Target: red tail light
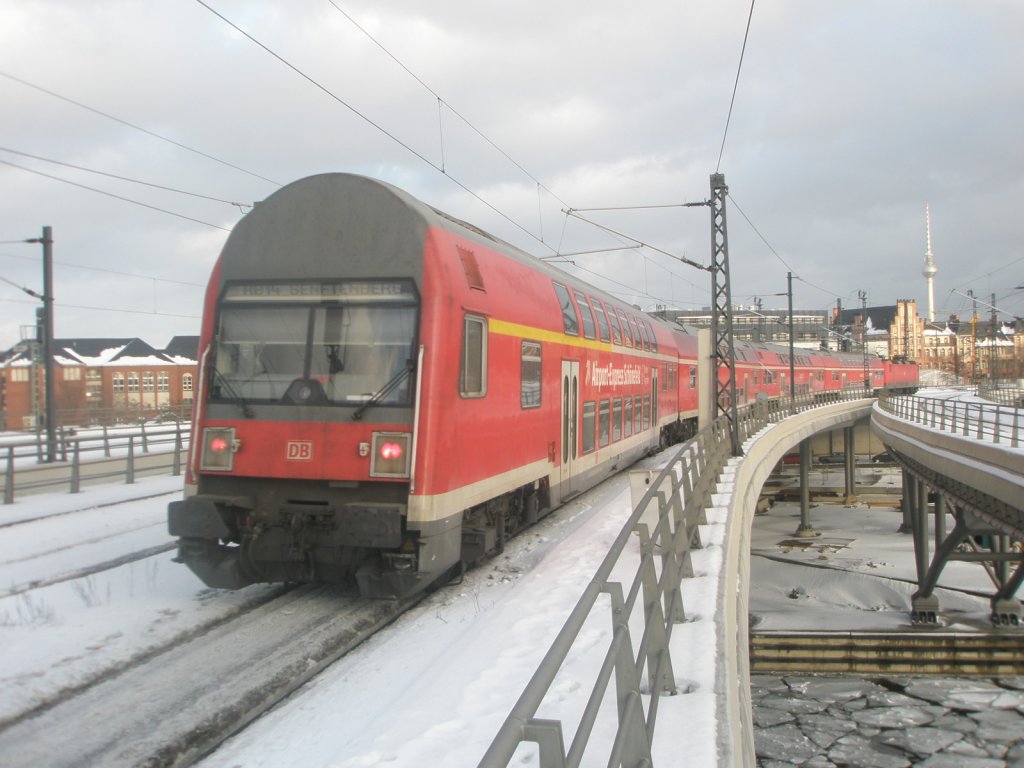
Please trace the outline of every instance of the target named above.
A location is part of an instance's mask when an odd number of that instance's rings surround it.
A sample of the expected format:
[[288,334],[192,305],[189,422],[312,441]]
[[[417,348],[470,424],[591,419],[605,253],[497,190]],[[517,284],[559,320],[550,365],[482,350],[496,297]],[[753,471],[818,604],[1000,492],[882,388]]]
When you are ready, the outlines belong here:
[[408,478],[410,473],[409,456],[409,450],[411,435],[404,433],[373,433],[370,476],[375,477]]
[[396,460],[401,458],[404,453],[403,445],[393,442],[381,443],[380,450],[380,457],[386,460]]
[[233,464],[233,456],[236,448],[235,443],[235,428],[206,428],[203,433],[202,453],[200,459],[200,469],[210,471],[231,471]]

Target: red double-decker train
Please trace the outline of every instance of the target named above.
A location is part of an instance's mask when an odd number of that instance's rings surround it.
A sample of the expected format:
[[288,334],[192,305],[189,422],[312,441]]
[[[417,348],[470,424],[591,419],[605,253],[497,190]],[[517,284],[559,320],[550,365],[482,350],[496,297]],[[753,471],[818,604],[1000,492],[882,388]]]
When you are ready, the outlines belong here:
[[[366,596],[400,596],[414,593],[461,566],[498,551],[509,536],[555,507],[644,455],[695,433],[702,371],[695,332],[653,317],[387,184],[352,174],[323,174],[298,181],[274,193],[239,222],[228,239],[208,284],[202,325],[193,429],[184,498],[169,505],[169,532],[179,538],[179,558],[212,587],[234,588],[262,581],[355,581]],[[738,343],[736,365],[739,402],[788,394],[790,362],[782,347]],[[799,351],[793,365],[799,390],[826,393],[864,380],[862,356]],[[872,361],[870,386],[876,390],[901,377],[916,379],[916,367]]]

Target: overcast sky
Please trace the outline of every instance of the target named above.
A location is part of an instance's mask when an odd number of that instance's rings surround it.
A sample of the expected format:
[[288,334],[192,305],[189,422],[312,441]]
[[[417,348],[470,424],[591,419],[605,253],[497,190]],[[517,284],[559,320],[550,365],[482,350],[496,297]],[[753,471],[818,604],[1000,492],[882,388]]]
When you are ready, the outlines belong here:
[[[250,204],[296,178],[327,171],[349,171],[384,179],[539,256],[615,248],[630,242],[562,210],[670,206],[579,215],[653,247],[573,256],[569,271],[647,310],[659,305],[689,309],[710,304],[710,276],[662,253],[710,263],[710,210],[680,206],[708,199],[710,174],[723,172],[730,191],[727,212],[733,301],[784,308],[787,270],[793,272],[797,308],[853,307],[864,290],[870,306],[912,297],[925,313],[925,205],[931,209],[937,317],[971,315],[970,289],[982,299],[978,312],[987,318],[992,293],[1000,310],[1024,315],[1024,212],[1024,4],[1016,0],[793,0],[755,4],[728,133],[726,123],[751,6],[749,0],[676,0],[633,3],[584,1],[489,3],[462,0],[204,1],[256,40],[249,39],[196,0],[0,0],[0,312],[0,349],[15,343],[40,303],[18,289],[42,290],[41,245],[18,242],[54,227],[56,337],[139,336],[160,347],[174,335],[198,333],[203,285],[229,231]],[[192,193],[186,195],[68,167],[49,160]]]

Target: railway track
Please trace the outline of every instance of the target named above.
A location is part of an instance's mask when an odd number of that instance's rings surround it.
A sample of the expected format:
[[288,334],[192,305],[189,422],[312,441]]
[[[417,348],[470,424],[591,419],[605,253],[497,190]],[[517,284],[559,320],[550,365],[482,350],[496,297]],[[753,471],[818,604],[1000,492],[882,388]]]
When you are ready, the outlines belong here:
[[365,601],[332,587],[306,585],[284,589],[263,603],[213,625],[203,627],[104,674],[0,726],[0,753],[9,768],[35,766],[144,765],[150,768],[187,765],[205,754],[399,615],[409,606],[390,601]]
[[917,631],[895,632],[815,631],[751,631],[749,649],[750,668],[753,673],[966,675],[1000,676],[1024,674],[1024,637],[1019,630],[994,630],[969,632],[948,632],[923,629]]
[[126,554],[98,563],[69,570],[46,578],[36,579],[26,582],[15,584],[6,589],[0,590],[0,599],[21,594],[32,590],[87,577],[131,563],[159,555],[174,550],[178,545],[174,542],[169,542]]

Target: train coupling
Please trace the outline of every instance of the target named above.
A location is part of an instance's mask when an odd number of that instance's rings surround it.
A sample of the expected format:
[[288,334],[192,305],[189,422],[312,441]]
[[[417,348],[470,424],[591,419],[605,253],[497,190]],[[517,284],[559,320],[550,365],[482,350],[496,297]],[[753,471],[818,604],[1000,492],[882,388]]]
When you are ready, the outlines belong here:
[[415,571],[417,567],[417,555],[413,554],[393,553],[382,553],[381,557],[386,568],[397,571]]

